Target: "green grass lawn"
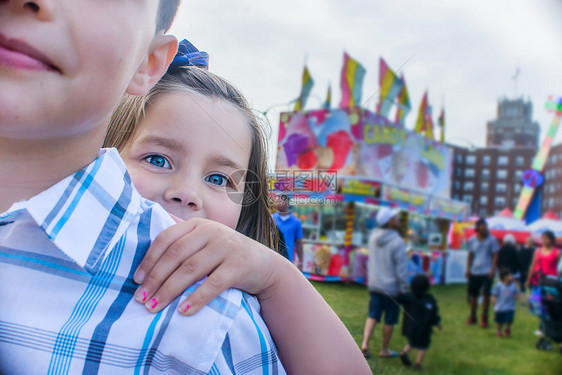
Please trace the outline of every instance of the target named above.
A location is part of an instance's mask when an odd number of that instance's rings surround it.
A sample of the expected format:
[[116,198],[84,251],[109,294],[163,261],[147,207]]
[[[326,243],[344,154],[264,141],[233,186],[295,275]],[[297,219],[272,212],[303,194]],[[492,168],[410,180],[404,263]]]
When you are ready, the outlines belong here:
[[[496,374],[562,375],[562,356],[558,351],[550,352],[539,351],[534,347],[537,339],[532,333],[538,328],[538,318],[531,315],[525,307],[518,306],[511,338],[497,338],[493,326],[487,329],[483,329],[477,326],[466,326],[464,323],[468,315],[468,306],[466,298],[466,288],[462,284],[452,286],[433,286],[430,291],[438,301],[443,328],[442,332],[435,330],[430,348],[423,363],[424,372],[430,374],[465,374],[469,375]],[[366,287],[355,284],[321,283],[312,283],[340,317],[359,345],[362,339],[364,324],[366,319],[369,295]],[[413,372],[403,367],[399,359],[381,359],[377,357],[381,343],[381,327],[377,326],[369,348],[373,356],[368,361],[374,374],[407,374]],[[406,344],[405,339],[400,333],[400,325],[396,327],[391,343],[391,349],[398,351]],[[414,358],[416,352],[412,352],[409,357]]]

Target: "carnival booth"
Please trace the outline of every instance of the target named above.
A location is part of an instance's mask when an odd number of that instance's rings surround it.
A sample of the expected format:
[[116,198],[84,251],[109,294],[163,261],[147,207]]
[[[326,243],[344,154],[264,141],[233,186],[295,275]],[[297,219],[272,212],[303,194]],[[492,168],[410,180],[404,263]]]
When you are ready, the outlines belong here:
[[281,114],[276,173],[271,179],[270,187],[272,194],[289,194],[293,213],[302,220],[304,235],[304,256],[303,273],[312,280],[366,282],[367,248],[370,231],[374,228],[376,214],[381,205],[401,208],[402,232],[407,244],[410,261],[409,268],[412,275],[426,271],[434,283],[443,283],[447,251],[447,240],[451,221],[465,221],[468,211],[467,204],[449,199],[452,167],[452,150],[440,143],[390,122],[386,118],[359,107],[302,111]]

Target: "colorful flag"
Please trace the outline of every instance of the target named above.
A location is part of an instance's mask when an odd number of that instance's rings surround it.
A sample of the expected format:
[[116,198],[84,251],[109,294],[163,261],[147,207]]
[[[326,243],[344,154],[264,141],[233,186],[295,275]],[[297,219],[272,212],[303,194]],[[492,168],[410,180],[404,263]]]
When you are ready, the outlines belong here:
[[415,128],[415,131],[422,134],[427,138],[434,139],[433,134],[432,112],[432,108],[428,103],[427,92],[425,92],[419,107],[418,115]]
[[361,106],[362,89],[363,81],[366,71],[364,67],[357,61],[352,58],[346,53],[344,51],[344,63],[341,74],[340,84],[342,92],[342,97],[340,103],[340,107],[344,108],[346,107]]
[[328,86],[327,96],[325,101],[323,105],[323,108],[326,109],[330,109],[331,107],[331,85]]
[[312,89],[314,82],[307,67],[305,65],[302,77],[302,86],[300,95],[295,104],[294,111],[301,111],[305,106],[308,98]]
[[395,122],[403,126],[404,126],[405,117],[408,115],[411,110],[411,105],[408,91],[406,85],[405,80],[402,74],[400,78],[403,84],[402,88],[398,95],[397,106],[396,117]]
[[441,112],[438,119],[438,123],[440,128],[440,139],[441,143],[445,143],[445,115],[444,108],[442,108]]
[[383,58],[380,58],[379,71],[379,81],[380,89],[379,102],[377,106],[377,113],[383,117],[387,117],[395,101],[403,86],[403,82],[388,66]]

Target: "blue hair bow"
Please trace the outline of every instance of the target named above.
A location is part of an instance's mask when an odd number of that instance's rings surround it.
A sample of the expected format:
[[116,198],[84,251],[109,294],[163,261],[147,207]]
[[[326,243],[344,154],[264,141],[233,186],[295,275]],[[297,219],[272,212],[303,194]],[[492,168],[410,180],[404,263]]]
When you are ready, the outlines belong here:
[[185,39],[180,42],[178,46],[178,50],[174,58],[169,67],[169,69],[178,67],[187,66],[195,66],[203,68],[208,69],[209,63],[209,57],[208,52],[200,51],[192,44],[186,39]]

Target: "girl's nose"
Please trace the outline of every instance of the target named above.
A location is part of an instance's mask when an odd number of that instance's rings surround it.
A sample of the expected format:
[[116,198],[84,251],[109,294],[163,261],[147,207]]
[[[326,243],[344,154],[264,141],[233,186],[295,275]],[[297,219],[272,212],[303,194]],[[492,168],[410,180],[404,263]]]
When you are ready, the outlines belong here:
[[203,205],[200,192],[198,186],[194,183],[190,183],[184,180],[173,184],[165,193],[164,199],[172,204],[179,204],[177,205],[188,207],[196,211],[201,210]]

